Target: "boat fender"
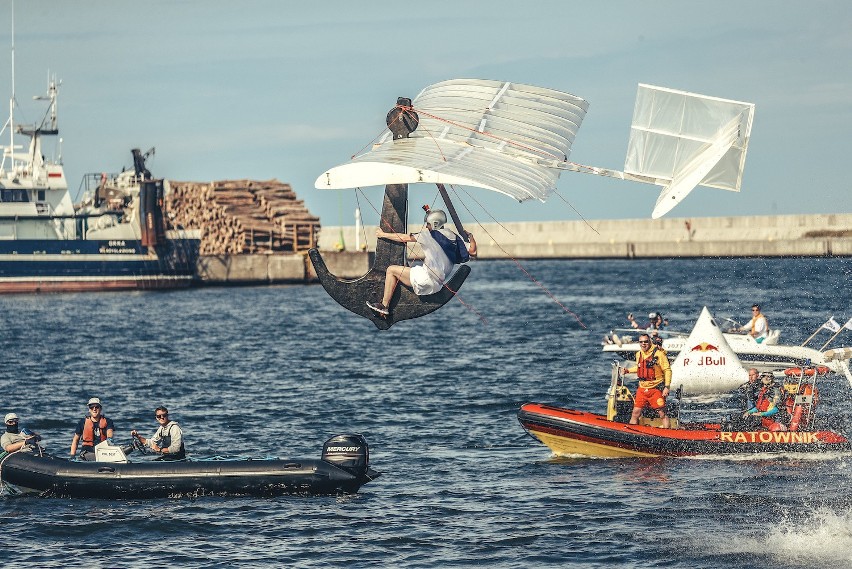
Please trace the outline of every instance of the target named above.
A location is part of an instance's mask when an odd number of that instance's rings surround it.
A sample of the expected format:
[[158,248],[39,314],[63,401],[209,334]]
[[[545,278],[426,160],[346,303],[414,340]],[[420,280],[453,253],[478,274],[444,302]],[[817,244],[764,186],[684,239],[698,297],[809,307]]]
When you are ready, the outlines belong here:
[[803,412],[803,408],[802,405],[796,405],[793,412],[789,428],[790,431],[798,431],[802,416]]
[[804,374],[805,376],[824,375],[828,374],[830,370],[827,366],[819,366],[815,367],[801,368],[797,367],[791,368],[786,368],[783,373],[787,376],[800,376]]
[[324,444],[321,459],[347,471],[360,478],[367,474],[369,463],[369,448],[366,440],[361,434],[341,434],[328,439]]
[[808,416],[812,410],[818,395],[813,386],[807,384],[802,386],[800,393],[795,397],[794,404],[789,427],[789,431],[798,431],[804,415],[806,423]]

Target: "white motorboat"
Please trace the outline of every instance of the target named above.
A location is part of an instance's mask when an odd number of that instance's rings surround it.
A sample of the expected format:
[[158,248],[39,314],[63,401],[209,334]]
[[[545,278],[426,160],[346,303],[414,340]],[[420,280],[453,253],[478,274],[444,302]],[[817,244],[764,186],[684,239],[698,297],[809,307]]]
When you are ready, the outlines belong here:
[[[724,339],[736,355],[744,368],[755,368],[761,371],[770,371],[809,366],[826,366],[833,372],[844,375],[852,385],[852,375],[849,368],[849,361],[852,356],[852,350],[844,348],[823,351],[806,346],[778,344],[780,330],[774,329],[764,342],[759,343],[747,334],[722,333]],[[632,359],[640,347],[636,341],[643,330],[623,331],[621,335],[616,330],[607,338],[603,346],[603,353],[615,354],[625,359]],[[662,345],[671,361],[675,361],[682,352],[696,350],[696,344],[690,341],[690,334],[660,330],[656,332],[662,337]]]

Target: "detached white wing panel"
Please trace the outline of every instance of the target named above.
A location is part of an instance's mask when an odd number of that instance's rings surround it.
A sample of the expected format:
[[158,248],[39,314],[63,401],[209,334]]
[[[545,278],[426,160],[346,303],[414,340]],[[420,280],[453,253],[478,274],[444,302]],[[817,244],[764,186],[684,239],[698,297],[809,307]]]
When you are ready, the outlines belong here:
[[552,163],[566,161],[577,132],[588,108],[588,103],[579,97],[558,91],[520,84],[483,80],[460,79],[441,82],[424,89],[412,102],[420,121],[418,128],[406,139],[394,140],[388,129],[370,150],[320,175],[314,184],[317,189],[336,189],[391,184],[430,182],[468,185],[497,191],[520,201],[534,198],[543,201],[555,188],[560,172]]
[[738,120],[736,117],[725,129],[721,131],[715,140],[708,144],[694,157],[690,163],[683,166],[659,195],[652,214],[652,218],[656,219],[667,213],[692,191],[708,174],[712,169],[716,168],[720,161],[729,151],[738,138]]
[[627,174],[656,179],[658,184],[666,186],[658,200],[653,217],[659,217],[676,205],[697,185],[733,191],[740,191],[745,160],[754,114],[753,104],[648,85],[639,84],[624,170]]

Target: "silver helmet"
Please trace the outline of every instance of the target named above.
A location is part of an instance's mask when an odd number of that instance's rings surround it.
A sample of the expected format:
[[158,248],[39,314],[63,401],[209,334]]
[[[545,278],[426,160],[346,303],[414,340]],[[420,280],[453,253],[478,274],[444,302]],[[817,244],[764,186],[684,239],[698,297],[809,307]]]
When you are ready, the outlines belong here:
[[426,226],[433,230],[437,230],[443,228],[447,221],[446,213],[442,210],[432,210],[426,214],[425,218],[425,222]]

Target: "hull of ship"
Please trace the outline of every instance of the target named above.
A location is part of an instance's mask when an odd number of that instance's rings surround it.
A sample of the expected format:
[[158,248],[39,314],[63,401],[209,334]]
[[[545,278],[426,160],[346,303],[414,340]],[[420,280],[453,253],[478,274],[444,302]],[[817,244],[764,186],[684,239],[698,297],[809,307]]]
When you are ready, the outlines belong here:
[[637,457],[721,455],[741,455],[775,453],[816,453],[830,451],[850,451],[850,442],[842,435],[833,431],[781,432],[759,431],[725,431],[720,424],[706,423],[684,424],[678,429],[664,429],[652,426],[632,425],[608,420],[605,416],[545,405],[531,403],[523,405],[518,414],[518,419],[525,430],[560,456],[578,455],[613,458],[624,457]]
[[348,470],[323,460],[309,459],[283,460],[274,459],[148,462],[136,463],[72,462],[62,458],[34,455],[30,453],[14,453],[2,459],[2,482],[12,486],[16,492],[68,498],[131,499],[146,499],[187,495],[247,495],[270,496],[289,494],[314,495],[356,493],[363,485],[380,475],[367,467],[361,473]]
[[178,239],[169,241],[155,252],[143,247],[139,241],[120,240],[108,241],[64,240],[22,240],[0,241],[0,293],[67,292],[166,289],[188,287],[194,283],[199,243],[198,239]]

